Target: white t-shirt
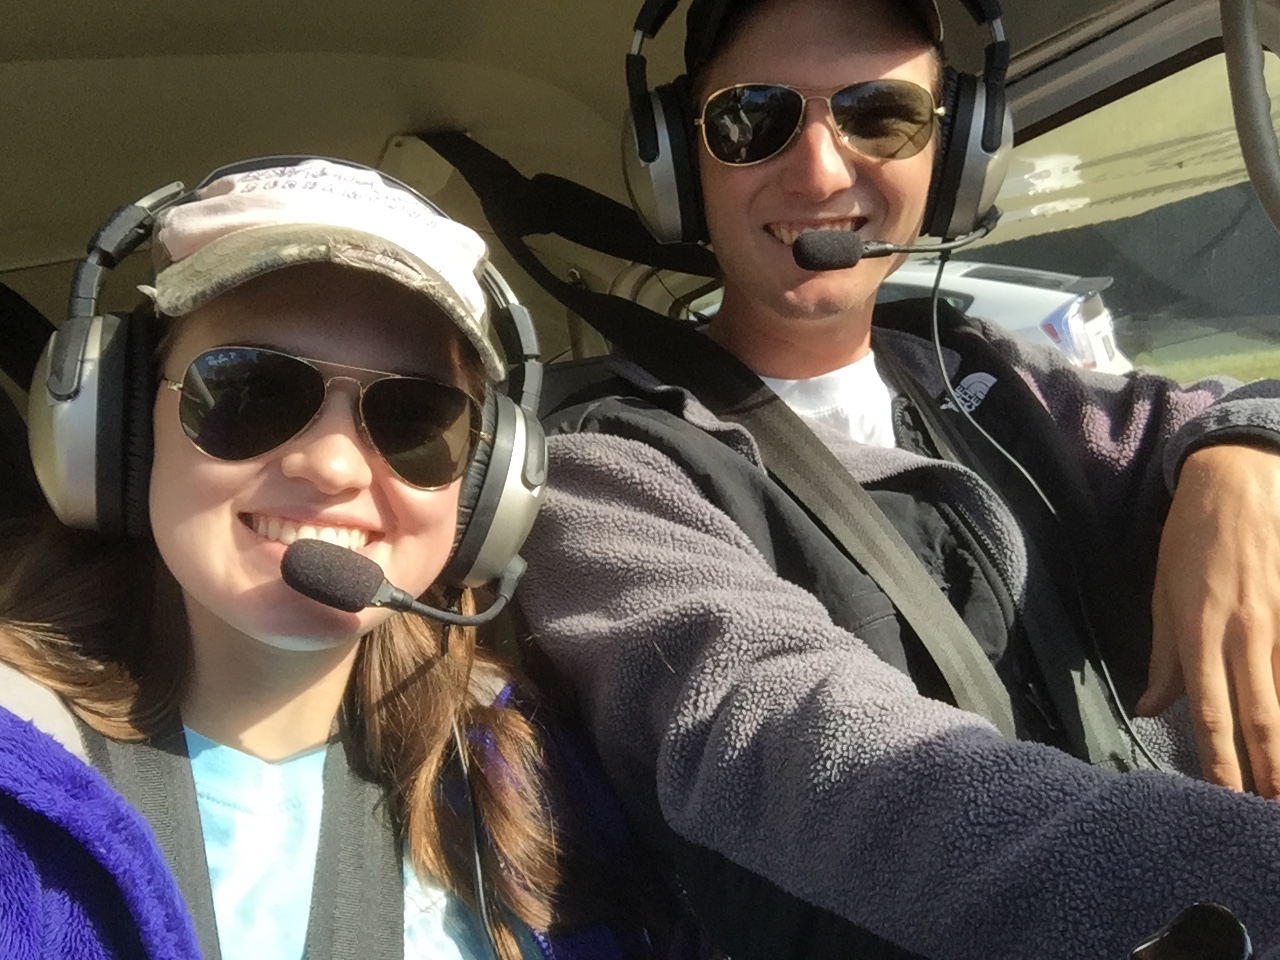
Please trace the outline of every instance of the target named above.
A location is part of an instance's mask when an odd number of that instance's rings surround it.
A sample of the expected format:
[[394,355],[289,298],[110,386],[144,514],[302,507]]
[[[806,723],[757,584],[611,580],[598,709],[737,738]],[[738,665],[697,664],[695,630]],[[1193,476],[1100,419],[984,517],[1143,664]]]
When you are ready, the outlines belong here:
[[819,376],[800,380],[789,380],[765,377],[761,378],[794,412],[805,420],[823,423],[863,444],[889,448],[896,447],[892,417],[892,402],[897,392],[881,377],[875,364],[873,351],[866,356],[848,365]]
[[[213,741],[188,728],[186,734],[211,883],[216,925],[223,960],[303,960],[323,804],[324,747],[272,764]],[[423,881],[406,861],[404,865],[405,960],[478,960],[490,956],[479,925],[461,902],[430,881]],[[529,937],[522,942],[526,956],[541,957]]]

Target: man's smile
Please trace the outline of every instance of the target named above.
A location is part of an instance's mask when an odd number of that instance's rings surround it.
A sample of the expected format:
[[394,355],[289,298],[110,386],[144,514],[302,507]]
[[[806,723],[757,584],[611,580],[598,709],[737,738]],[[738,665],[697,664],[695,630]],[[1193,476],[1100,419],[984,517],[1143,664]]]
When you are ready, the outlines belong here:
[[777,240],[790,247],[802,233],[810,231],[836,231],[857,232],[869,222],[866,217],[851,217],[810,221],[779,221],[766,224],[764,229]]

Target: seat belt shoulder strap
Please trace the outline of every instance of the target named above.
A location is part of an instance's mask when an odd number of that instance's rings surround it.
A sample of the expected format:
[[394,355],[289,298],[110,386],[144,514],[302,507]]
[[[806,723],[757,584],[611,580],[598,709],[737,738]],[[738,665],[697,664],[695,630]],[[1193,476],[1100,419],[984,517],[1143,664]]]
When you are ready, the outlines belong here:
[[[324,771],[324,799],[308,926],[306,953],[308,960],[404,960],[403,886],[399,841],[380,786],[356,776],[348,761],[346,744],[336,737],[326,752]],[[125,743],[108,738],[77,719],[90,761],[148,821],[190,911],[205,960],[221,960],[211,885],[191,765],[187,754],[185,733],[181,727],[147,742]]]
[[89,758],[116,790],[137,809],[147,821],[170,868],[191,914],[204,960],[221,960],[213,907],[212,893],[190,762],[188,758],[184,732],[180,727],[149,742],[124,743],[105,736],[77,718]]

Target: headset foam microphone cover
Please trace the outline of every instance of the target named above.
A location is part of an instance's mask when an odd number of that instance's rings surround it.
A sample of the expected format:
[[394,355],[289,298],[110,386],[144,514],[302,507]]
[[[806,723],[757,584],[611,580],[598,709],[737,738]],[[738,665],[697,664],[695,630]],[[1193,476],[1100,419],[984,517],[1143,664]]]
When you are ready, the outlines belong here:
[[348,612],[357,612],[371,605],[379,589],[385,582],[384,572],[377,563],[351,550],[321,540],[303,539],[296,541],[286,549],[281,565],[282,577],[288,586],[307,597],[323,604]]
[[800,234],[793,243],[793,256],[796,263],[803,269],[816,272],[849,268],[857,264],[864,257],[865,245],[857,234],[850,231],[824,230],[809,230]]

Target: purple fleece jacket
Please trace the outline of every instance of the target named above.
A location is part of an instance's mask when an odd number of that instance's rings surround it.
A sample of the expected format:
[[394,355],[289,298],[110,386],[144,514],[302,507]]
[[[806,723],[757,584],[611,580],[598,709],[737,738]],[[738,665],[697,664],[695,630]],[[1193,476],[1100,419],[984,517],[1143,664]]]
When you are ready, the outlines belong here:
[[[1107,773],[1038,743],[1005,741],[986,720],[919,695],[908,677],[882,661],[853,633],[838,627],[813,595],[778,576],[749,539],[673,458],[641,441],[583,431],[550,438],[550,491],[524,552],[531,563],[519,595],[537,639],[573,683],[614,784],[640,819],[657,816],[687,841],[709,848],[798,896],[916,952],[942,960],[1118,960],[1195,899],[1223,902],[1246,922],[1262,957],[1280,957],[1280,805],[1169,773]],[[991,328],[986,333],[1043,401],[1085,466],[1108,529],[1152,543],[1159,532],[1160,504],[1185,452],[1213,434],[1280,435],[1280,383],[1239,388],[1221,381],[1183,388],[1157,377],[1083,375],[1049,352],[1030,351]],[[997,563],[1013,597],[1025,595],[1025,548],[1008,506],[969,469],[896,450],[875,449],[822,435],[851,473],[864,483],[891,476],[942,486],[1003,552]],[[620,373],[682,405],[685,418],[760,464],[754,441],[742,428],[718,421],[694,399],[622,365]],[[927,342],[899,333],[879,341],[935,392],[942,385]]]
[[5,709],[0,709],[0,958],[14,960],[200,960],[200,951],[185,905],[147,824],[96,771],[69,753],[53,739]]

